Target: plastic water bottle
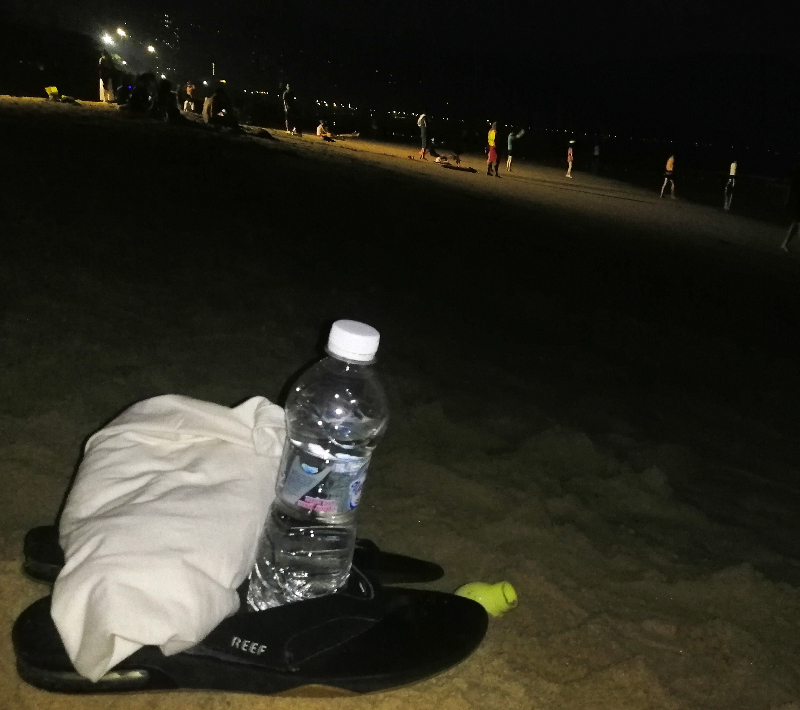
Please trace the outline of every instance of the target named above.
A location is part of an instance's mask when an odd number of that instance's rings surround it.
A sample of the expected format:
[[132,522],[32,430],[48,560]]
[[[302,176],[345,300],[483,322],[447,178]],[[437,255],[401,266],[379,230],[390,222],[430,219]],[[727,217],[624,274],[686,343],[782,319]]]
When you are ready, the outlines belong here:
[[299,378],[288,397],[285,410],[287,437],[278,474],[275,499],[265,524],[247,594],[248,606],[253,610],[261,610],[283,604],[330,594],[343,586],[349,575],[356,540],[356,513],[372,453],[386,427],[388,412],[385,393],[372,367],[379,342],[379,332],[372,327],[355,321],[341,320],[332,324],[327,347],[328,356],[315,364]]

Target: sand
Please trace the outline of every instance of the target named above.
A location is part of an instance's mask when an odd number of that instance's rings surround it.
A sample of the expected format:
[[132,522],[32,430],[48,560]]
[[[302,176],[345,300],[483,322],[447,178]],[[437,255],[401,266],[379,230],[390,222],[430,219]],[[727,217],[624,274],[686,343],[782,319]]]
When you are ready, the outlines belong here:
[[464,156],[474,175],[408,159],[415,149],[354,140],[329,144],[272,131],[276,141],[124,119],[110,107],[0,98],[6,184],[0,196],[4,253],[0,263],[2,318],[0,560],[3,628],[47,589],[21,572],[21,542],[26,529],[54,520],[87,436],[135,400],[174,392],[231,405],[257,393],[277,400],[296,371],[315,357],[326,323],[337,317],[364,319],[382,331],[380,370],[391,400],[392,423],[374,458],[360,518],[360,531],[387,549],[436,559],[448,573],[429,588],[451,591],[464,582],[509,580],[519,592],[519,608],[492,622],[484,643],[467,662],[416,686],[358,698],[306,699],[186,692],[79,698],[42,693],[17,679],[8,631],[0,645],[0,706],[11,708],[121,708],[464,709],[800,709],[800,549],[798,537],[797,337],[797,260],[778,251],[782,229],[703,206],[658,199],[658,193],[599,178],[522,163],[508,176],[486,178],[483,156]]

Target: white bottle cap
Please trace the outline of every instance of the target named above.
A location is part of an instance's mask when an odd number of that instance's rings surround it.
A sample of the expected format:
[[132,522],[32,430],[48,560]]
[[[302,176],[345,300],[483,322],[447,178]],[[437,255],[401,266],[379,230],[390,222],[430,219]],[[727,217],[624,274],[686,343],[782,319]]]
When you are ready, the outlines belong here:
[[338,320],[331,326],[327,347],[327,351],[332,355],[346,360],[367,363],[373,361],[379,345],[380,335],[376,329],[366,324],[351,320]]

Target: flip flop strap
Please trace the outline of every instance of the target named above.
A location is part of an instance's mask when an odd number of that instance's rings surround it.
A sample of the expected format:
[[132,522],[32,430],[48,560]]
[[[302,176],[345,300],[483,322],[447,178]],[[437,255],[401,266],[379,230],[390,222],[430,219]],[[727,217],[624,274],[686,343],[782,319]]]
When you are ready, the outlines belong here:
[[201,643],[183,653],[211,656],[228,661],[251,664],[282,670],[298,671],[304,662],[344,644],[373,627],[384,617],[386,610],[381,597],[362,574],[353,568],[350,581],[344,590],[328,596],[293,603],[257,612],[242,611],[220,623]]

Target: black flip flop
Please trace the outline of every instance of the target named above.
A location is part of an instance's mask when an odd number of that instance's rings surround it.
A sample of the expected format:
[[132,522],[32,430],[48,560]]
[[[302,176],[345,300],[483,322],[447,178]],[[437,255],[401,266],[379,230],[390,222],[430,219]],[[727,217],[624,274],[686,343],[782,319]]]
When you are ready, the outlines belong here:
[[[443,577],[445,571],[435,563],[408,556],[383,551],[373,542],[367,539],[357,539],[354,555],[353,564],[370,577],[376,578],[383,584],[399,584],[433,582]],[[24,539],[24,558],[23,569],[32,578],[49,583],[54,582],[64,564],[64,554],[59,543],[57,526],[52,525],[37,527],[29,530]]]
[[332,595],[257,612],[240,612],[222,622],[202,643],[184,652],[167,657],[156,647],[143,647],[95,683],[78,674],[72,666],[50,615],[50,597],[37,601],[22,613],[13,627],[12,636],[19,675],[30,684],[48,691],[70,693],[108,693],[161,689],[199,689],[253,693],[329,696],[375,692],[417,682],[442,672],[466,659],[482,641],[489,621],[484,608],[472,600],[445,593],[403,588],[376,588],[355,568],[345,589]]

